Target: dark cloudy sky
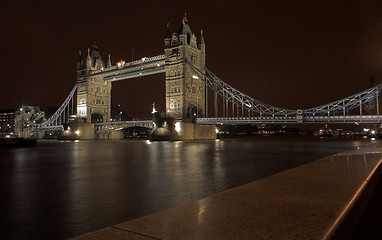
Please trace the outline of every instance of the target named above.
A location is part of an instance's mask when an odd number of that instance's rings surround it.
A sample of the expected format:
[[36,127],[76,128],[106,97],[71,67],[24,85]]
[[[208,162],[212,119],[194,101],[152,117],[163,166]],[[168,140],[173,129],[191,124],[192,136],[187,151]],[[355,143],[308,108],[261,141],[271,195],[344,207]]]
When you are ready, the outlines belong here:
[[[226,82],[250,96],[272,105],[292,109],[312,107],[342,98],[368,88],[370,77],[374,77],[378,83],[382,83],[382,0],[319,0],[228,1],[151,1],[18,1],[2,3],[0,16],[1,24],[0,52],[1,56],[1,82],[0,109],[29,105],[38,105],[44,108],[61,104],[76,82],[75,65],[79,50],[85,53],[95,40],[105,61],[111,53],[113,62],[122,59],[131,60],[133,47],[135,59],[163,54],[165,30],[168,22],[172,31],[177,31],[185,11],[192,30],[198,38],[203,27],[207,55],[206,59],[208,68]],[[149,116],[152,101],[164,110],[164,74],[113,83],[112,92],[113,101],[122,105],[130,116]]]

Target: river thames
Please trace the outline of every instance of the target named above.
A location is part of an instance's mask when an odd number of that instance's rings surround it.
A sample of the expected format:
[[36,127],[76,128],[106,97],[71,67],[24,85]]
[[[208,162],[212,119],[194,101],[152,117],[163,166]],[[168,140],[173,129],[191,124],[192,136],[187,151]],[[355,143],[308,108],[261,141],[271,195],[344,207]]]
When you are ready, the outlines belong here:
[[1,226],[0,239],[64,239],[82,234],[208,196],[321,158],[369,143],[371,139],[336,139],[270,137],[228,140],[177,142],[151,142],[143,140],[97,141],[65,141],[45,140],[39,141],[36,148],[0,149],[0,174],[1,198],[0,202]]

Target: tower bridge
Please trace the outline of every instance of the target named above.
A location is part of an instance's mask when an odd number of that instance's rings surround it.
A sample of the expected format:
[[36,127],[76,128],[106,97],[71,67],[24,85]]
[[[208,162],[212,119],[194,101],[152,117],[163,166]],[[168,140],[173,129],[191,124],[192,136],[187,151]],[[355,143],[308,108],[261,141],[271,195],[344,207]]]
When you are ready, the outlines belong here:
[[[198,38],[191,30],[188,20],[184,17],[177,32],[171,32],[168,24],[164,42],[164,53],[153,57],[146,57],[130,62],[120,61],[113,65],[110,56],[105,64],[98,48],[95,44],[87,52],[86,56],[82,56],[80,51],[77,63],[77,82],[67,98],[57,112],[40,124],[36,124],[26,119],[22,119],[30,126],[24,131],[55,129],[62,129],[64,123],[75,124],[70,122],[70,118],[75,118],[78,124],[74,128],[88,124],[94,133],[106,132],[130,126],[153,126],[153,133],[172,134],[172,139],[216,138],[215,128],[216,124],[242,124],[265,123],[277,124],[296,123],[362,123],[381,124],[380,105],[380,97],[382,89],[382,85],[378,85],[348,97],[333,102],[309,109],[299,109],[293,110],[272,106],[255,99],[236,89],[222,80],[206,67],[206,44],[201,30]],[[113,82],[151,75],[165,73],[165,88],[166,110],[164,115],[154,115],[154,125],[151,120],[119,122],[110,122],[111,98],[111,88]],[[72,105],[76,94],[76,104]]]

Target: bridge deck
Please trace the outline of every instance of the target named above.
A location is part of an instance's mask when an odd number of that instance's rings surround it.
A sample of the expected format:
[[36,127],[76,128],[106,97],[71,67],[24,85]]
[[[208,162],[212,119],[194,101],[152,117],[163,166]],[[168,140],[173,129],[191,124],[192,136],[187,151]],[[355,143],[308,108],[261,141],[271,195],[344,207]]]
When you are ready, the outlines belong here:
[[362,213],[382,171],[381,142],[375,142],[361,148],[324,158],[296,168],[199,200],[100,230],[95,232],[74,238],[78,240],[93,239],[257,239],[321,239],[331,237],[338,239],[348,239]]
[[195,121],[199,124],[240,124],[263,123],[279,124],[296,123],[357,123],[381,123],[382,119],[382,115],[350,115],[348,116],[309,116],[298,119],[297,116],[277,116],[255,117],[236,117],[214,118],[199,118]]

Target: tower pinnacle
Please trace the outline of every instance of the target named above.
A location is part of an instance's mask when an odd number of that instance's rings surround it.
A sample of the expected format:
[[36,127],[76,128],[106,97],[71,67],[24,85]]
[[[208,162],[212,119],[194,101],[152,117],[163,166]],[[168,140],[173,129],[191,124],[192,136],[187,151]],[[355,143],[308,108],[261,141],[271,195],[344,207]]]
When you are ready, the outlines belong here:
[[205,44],[204,38],[203,35],[203,29],[201,29],[201,35],[200,42],[201,44]]
[[186,11],[182,21],[184,23],[188,23],[188,20],[186,16]]

